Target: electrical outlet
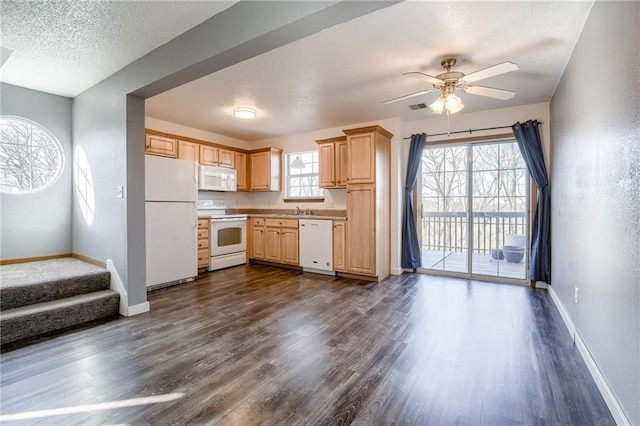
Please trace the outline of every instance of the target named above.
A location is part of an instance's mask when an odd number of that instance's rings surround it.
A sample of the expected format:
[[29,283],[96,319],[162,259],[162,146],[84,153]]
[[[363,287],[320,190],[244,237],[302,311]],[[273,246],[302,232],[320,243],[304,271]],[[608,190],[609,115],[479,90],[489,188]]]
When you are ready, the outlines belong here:
[[122,199],[123,197],[123,187],[122,185],[118,185],[116,188],[116,196],[118,199]]
[[574,302],[577,303],[579,302],[579,289],[578,287],[574,287]]

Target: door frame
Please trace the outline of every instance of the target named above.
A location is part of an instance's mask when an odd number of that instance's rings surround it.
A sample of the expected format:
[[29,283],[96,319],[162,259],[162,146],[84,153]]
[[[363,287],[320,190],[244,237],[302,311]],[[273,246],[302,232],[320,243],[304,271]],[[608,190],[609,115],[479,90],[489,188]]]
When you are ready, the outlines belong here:
[[[525,195],[525,203],[527,207],[525,213],[526,222],[525,239],[526,250],[524,259],[525,263],[525,275],[523,279],[477,274],[472,273],[473,246],[473,204],[471,200],[472,170],[467,169],[467,191],[469,200],[468,207],[468,213],[469,217],[467,235],[467,261],[468,269],[466,273],[430,269],[422,267],[416,269],[416,272],[431,275],[459,278],[471,280],[530,286],[528,275],[530,264],[530,242],[532,228],[531,213],[536,210],[533,203],[537,202],[537,189],[527,169],[526,178],[529,189]],[[431,141],[427,141],[425,149],[430,147],[457,146],[470,146],[476,144],[487,144],[511,141],[515,141],[515,137],[512,132],[502,134],[466,137],[451,140],[447,139]],[[417,179],[412,195],[414,206],[419,206],[414,212],[416,223],[420,228],[418,238],[422,254],[422,201],[418,194],[421,194],[421,179]],[[418,170],[418,176],[422,176],[422,163]],[[467,158],[467,165],[473,162]]]

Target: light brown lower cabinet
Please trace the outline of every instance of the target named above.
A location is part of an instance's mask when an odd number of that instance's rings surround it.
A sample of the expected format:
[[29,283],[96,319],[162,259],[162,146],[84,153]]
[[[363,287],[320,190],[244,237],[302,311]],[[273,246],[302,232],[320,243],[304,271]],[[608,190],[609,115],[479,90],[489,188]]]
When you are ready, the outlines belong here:
[[250,257],[256,259],[261,260],[265,260],[265,222],[264,218],[251,218],[251,242]]
[[[253,259],[260,259],[272,262],[299,266],[299,244],[298,219],[268,219],[254,218],[253,227]],[[255,220],[261,220],[264,226],[256,225]]]
[[333,262],[334,270],[340,272],[346,271],[346,221],[337,221],[333,220]]
[[297,265],[299,264],[299,231],[296,224],[296,228],[281,228],[281,262],[286,264]]
[[209,240],[209,232],[210,218],[198,218],[198,225],[197,230],[198,238],[197,242],[198,250],[198,268],[208,268],[210,259]]

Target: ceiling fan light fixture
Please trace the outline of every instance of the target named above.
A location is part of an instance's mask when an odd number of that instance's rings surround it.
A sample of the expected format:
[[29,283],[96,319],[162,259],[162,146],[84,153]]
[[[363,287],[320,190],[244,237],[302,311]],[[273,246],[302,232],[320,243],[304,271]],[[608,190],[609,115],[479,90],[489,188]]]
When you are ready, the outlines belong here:
[[445,99],[444,95],[440,95],[433,103],[428,106],[432,110],[433,114],[441,114],[445,106]]
[[446,96],[445,103],[445,107],[450,113],[455,109],[459,107],[462,103],[461,99],[456,95],[453,93],[448,93]]
[[256,117],[256,111],[250,108],[245,107],[241,107],[239,108],[235,108],[233,111],[233,115],[236,117],[246,119],[252,119]]
[[448,113],[451,114],[453,114],[461,111],[465,107],[464,104],[463,105],[461,101],[458,106],[452,109],[448,109]]

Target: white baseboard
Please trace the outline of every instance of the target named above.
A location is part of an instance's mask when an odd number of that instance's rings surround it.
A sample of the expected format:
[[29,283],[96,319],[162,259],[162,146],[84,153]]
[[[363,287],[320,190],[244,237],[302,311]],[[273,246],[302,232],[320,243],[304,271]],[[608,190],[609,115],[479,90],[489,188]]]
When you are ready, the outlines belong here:
[[571,335],[573,340],[600,392],[614,419],[618,425],[632,425],[626,416],[598,366],[578,332],[568,313],[554,291],[552,286],[548,286],[548,291],[562,318],[567,328]]
[[119,313],[123,316],[131,316],[150,311],[150,304],[147,302],[132,306],[128,306],[128,294],[113,262],[111,259],[106,259],[106,268],[110,273],[110,289],[119,293],[120,295]]
[[127,307],[127,315],[125,316],[132,316],[144,313],[149,311],[150,309],[150,305],[148,301],[137,305]]
[[404,269],[400,268],[391,268],[390,272],[392,276],[393,275],[401,275],[404,271]]

